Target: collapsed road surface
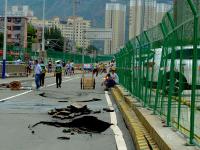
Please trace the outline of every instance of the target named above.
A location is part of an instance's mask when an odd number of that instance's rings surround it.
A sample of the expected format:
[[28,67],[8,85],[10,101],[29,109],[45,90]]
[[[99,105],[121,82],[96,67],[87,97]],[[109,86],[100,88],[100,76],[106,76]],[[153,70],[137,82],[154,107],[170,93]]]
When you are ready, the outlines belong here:
[[[96,90],[80,90],[80,76],[74,76],[72,77],[67,77],[63,78],[62,88],[57,89],[54,82],[56,78],[50,78],[46,79],[46,86],[38,91],[32,90],[11,91],[10,89],[4,88],[0,88],[0,121],[1,119],[0,128],[0,149],[3,150],[68,150],[123,150],[134,150],[134,146],[131,138],[119,111],[110,94],[105,93],[100,82],[103,77],[97,77]],[[27,81],[26,86],[32,85]]]

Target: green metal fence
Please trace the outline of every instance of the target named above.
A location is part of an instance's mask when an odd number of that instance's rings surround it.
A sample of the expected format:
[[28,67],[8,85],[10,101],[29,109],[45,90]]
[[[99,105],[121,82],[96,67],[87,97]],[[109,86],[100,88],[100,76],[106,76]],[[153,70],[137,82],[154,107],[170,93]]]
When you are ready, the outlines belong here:
[[120,84],[124,86],[127,90],[143,104],[143,106],[152,109],[155,115],[160,115],[161,118],[165,120],[167,126],[172,126],[188,137],[189,144],[195,144],[200,145],[200,30],[200,0],[175,0],[173,9],[166,13],[162,20],[162,22],[156,26],[142,33],[127,43],[116,55],[116,60],[117,68],[120,80]]

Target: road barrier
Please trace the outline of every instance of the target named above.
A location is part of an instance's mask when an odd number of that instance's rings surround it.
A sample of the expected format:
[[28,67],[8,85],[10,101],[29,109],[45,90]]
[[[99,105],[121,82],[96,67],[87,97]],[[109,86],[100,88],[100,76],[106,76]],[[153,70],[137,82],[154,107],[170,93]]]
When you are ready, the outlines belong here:
[[[14,65],[16,64],[7,64],[6,67],[6,73],[8,77],[14,77],[21,76],[19,77],[23,76],[27,76],[28,74],[27,73],[27,69],[26,65],[22,64]],[[0,63],[0,70],[2,70],[2,66]],[[2,76],[2,74],[0,71],[0,76]]]
[[166,13],[161,22],[156,26],[143,32],[139,35],[127,43],[115,56],[116,57],[117,71],[119,75],[120,83],[122,85],[135,97],[142,103],[143,107],[148,107],[156,114],[166,121],[166,126],[172,126],[184,134],[189,138],[189,143],[192,144],[200,145],[200,65],[200,11],[200,2],[195,0],[176,0],[173,9]]

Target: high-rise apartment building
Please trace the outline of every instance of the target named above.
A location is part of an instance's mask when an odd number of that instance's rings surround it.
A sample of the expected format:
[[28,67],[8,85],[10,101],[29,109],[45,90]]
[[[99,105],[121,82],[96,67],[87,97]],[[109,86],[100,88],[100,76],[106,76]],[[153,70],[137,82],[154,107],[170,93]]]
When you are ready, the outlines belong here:
[[130,0],[129,18],[129,39],[131,39],[140,34],[141,30],[142,12],[142,0]]
[[17,6],[12,6],[8,8],[8,13],[7,11],[8,16],[19,17],[25,17],[30,18],[28,17],[33,17],[34,15],[33,11],[30,9],[28,5],[21,5],[23,6],[19,5],[21,6],[15,5]]
[[[12,17],[8,16],[7,23],[7,43],[10,45],[12,45],[20,47],[27,48],[27,25],[28,19],[24,17]],[[0,26],[2,26],[3,28],[4,22],[4,17],[0,17]]]
[[161,3],[157,3],[157,4],[156,8],[157,6],[156,12],[156,24],[160,23],[161,22],[163,17],[166,13],[167,12],[172,8],[172,5],[171,4]]
[[106,40],[104,44],[104,53],[107,54],[112,54],[117,53],[121,46],[122,47],[124,45],[125,41],[125,30],[126,12],[126,6],[122,4],[116,3],[112,2],[114,3],[108,3],[106,4],[105,21],[105,28],[111,28],[113,33],[112,34],[112,40]]
[[82,17],[72,16],[68,18],[66,24],[60,24],[60,27],[59,27],[64,37],[71,41],[75,40],[75,43],[76,47],[82,47],[87,48],[90,44],[90,42],[87,38],[86,40],[85,33],[86,29],[90,28],[91,26],[91,21],[87,20],[84,20]]
[[156,24],[156,0],[143,0],[144,5],[143,3],[144,10],[143,8],[143,14],[141,15],[145,16],[142,18],[144,19],[143,22],[144,23],[143,26],[143,31],[148,29],[152,27]]
[[[44,23],[46,28],[48,28],[57,27],[61,32],[63,36],[64,37],[71,41],[75,40],[75,43],[76,47],[83,47],[85,48],[89,46],[90,45],[90,41],[87,39],[86,39],[84,34],[85,34],[86,29],[90,28],[91,26],[91,21],[83,19],[82,17],[74,17],[72,16],[68,18],[67,21],[62,21],[58,18],[60,17],[55,17],[51,20],[45,20]],[[33,25],[33,26],[37,28],[41,28],[43,25],[43,20],[38,19],[34,17],[28,21]]]
[[130,0],[129,25],[129,39],[131,39],[138,35],[143,31],[147,30],[150,28],[151,28],[160,22],[167,11],[169,11],[172,6],[171,4],[161,3],[157,3],[156,0]]

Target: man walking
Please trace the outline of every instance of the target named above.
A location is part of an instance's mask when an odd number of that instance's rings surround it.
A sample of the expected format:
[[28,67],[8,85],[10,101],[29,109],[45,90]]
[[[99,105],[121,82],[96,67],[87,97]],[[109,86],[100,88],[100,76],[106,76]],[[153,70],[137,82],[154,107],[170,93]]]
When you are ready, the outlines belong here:
[[46,73],[46,68],[44,64],[44,61],[41,61],[40,65],[42,70],[41,74],[40,83],[41,86],[44,86],[45,75]]
[[57,62],[55,70],[56,82],[57,88],[60,87],[61,89],[62,75],[62,67],[60,63],[60,61],[57,61]]
[[40,79],[42,70],[40,64],[39,66],[38,60],[35,60],[35,69],[34,67],[35,79],[36,89],[38,90],[40,87]]

